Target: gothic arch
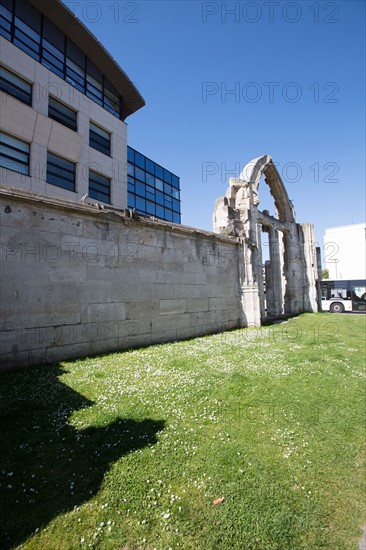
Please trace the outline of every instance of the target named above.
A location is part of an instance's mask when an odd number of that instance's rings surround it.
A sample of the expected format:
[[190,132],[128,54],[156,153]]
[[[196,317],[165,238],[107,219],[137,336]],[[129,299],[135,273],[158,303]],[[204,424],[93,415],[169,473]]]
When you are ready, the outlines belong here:
[[295,222],[295,217],[292,204],[289,198],[285,187],[274,163],[269,155],[265,155],[252,160],[249,163],[245,165],[239,177],[239,179],[254,188],[256,193],[258,193],[259,183],[263,174],[265,178],[265,181],[268,185],[276,207],[280,220],[284,222]]

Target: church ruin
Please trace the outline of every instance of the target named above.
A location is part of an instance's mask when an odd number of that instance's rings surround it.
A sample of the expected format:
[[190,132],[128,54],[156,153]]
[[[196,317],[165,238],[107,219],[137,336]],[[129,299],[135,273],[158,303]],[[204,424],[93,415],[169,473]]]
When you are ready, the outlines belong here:
[[[234,237],[240,242],[239,279],[241,302],[242,326],[259,325],[267,318],[275,318],[294,315],[304,312],[314,312],[318,311],[316,282],[318,278],[318,260],[315,247],[313,228],[311,224],[296,224],[294,209],[277,169],[270,156],[265,155],[248,162],[238,178],[230,178],[225,196],[216,200],[213,218],[214,232],[227,237]],[[269,187],[276,209],[276,217],[271,216],[267,210],[259,211],[259,184],[262,176]],[[270,260],[265,262],[264,274],[261,241],[261,232],[268,232]]]

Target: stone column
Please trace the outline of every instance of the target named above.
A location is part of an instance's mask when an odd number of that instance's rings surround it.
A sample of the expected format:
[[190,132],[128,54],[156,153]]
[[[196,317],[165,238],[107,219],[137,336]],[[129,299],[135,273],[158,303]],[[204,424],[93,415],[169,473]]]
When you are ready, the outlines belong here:
[[288,229],[284,235],[284,270],[286,281],[286,285],[284,309],[285,315],[296,315],[302,311],[302,265],[300,253],[299,228],[296,223],[288,222]]
[[283,298],[282,277],[282,272],[280,248],[279,237],[279,232],[275,229],[272,226],[269,231],[269,244],[270,258],[269,281],[266,280],[266,286],[268,282],[271,289],[271,301],[270,303],[267,297],[267,316],[278,317],[282,315]]

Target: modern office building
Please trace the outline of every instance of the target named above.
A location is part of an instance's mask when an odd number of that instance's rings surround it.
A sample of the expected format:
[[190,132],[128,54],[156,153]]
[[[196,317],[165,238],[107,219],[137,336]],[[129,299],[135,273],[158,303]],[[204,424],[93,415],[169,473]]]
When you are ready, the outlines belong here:
[[[95,201],[118,208],[125,208],[133,202],[138,212],[177,222],[180,211],[175,201],[179,199],[179,180],[168,172],[154,164],[154,175],[149,172],[151,165],[144,161],[147,170],[144,178],[139,171],[140,165],[136,164],[134,186],[128,201],[127,178],[127,131],[126,118],[144,105],[144,100],[132,82],[100,43],[60,0],[0,0],[0,185],[20,187],[30,191],[77,201],[86,195],[89,202]],[[153,193],[150,187],[151,175],[156,178],[157,186]],[[142,191],[141,184],[146,185],[146,191]],[[155,208],[151,206],[154,193]],[[160,195],[164,193],[164,205]],[[160,181],[164,182],[162,192]],[[136,159],[141,162],[137,152]]]
[[180,180],[177,176],[132,148],[128,146],[127,157],[128,155],[128,208],[135,208],[138,213],[155,217],[180,224],[181,220],[180,197]]
[[329,272],[329,279],[366,279],[366,224],[363,223],[342,226],[325,229],[324,242],[324,268],[327,268]]

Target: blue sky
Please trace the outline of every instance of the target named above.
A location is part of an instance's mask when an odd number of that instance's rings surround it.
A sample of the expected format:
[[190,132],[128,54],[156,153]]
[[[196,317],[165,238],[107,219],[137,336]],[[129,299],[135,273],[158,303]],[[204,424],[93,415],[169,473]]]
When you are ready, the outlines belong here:
[[[317,241],[322,245],[324,228],[362,222],[365,217],[365,3],[361,1],[246,1],[240,2],[160,1],[127,1],[105,0],[98,2],[80,0],[65,2],[102,43],[135,83],[146,102],[145,107],[127,119],[129,144],[180,176],[182,193],[182,220],[184,224],[211,230],[214,200],[225,193],[229,177],[237,175],[248,161],[264,154],[270,154],[276,163],[296,210],[297,221],[314,223]],[[266,184],[260,182],[261,209],[275,211]]]

